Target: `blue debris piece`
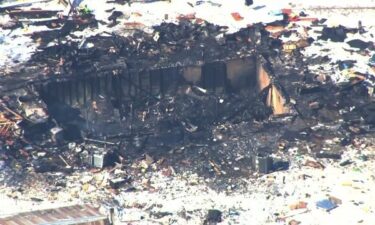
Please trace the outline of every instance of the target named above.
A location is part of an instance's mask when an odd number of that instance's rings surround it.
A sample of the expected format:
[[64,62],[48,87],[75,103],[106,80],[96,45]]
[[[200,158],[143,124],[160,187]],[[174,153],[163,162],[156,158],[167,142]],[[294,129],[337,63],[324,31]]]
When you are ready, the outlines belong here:
[[75,9],[84,1],[82,0],[73,0],[73,2],[71,4],[73,9]]
[[337,204],[328,199],[323,199],[325,200],[318,201],[316,204],[317,207],[320,208],[321,208],[327,211],[327,212],[332,210],[333,209],[337,207]]
[[197,6],[205,3],[208,3],[213,6],[221,7],[221,4],[210,1],[197,1],[196,4]]
[[371,66],[375,66],[375,54],[373,54],[369,61],[369,63]]
[[282,16],[283,15],[282,10],[273,10],[269,12],[268,11],[268,15],[277,16]]
[[5,41],[5,36],[1,34],[0,35],[0,44],[4,43]]
[[345,60],[343,61],[339,60],[338,63],[339,68],[341,71],[346,69],[350,69],[350,68],[354,67],[355,63],[357,63],[357,61],[355,60]]
[[257,10],[267,7],[265,6],[267,5],[259,5],[261,6],[257,6],[252,9]]

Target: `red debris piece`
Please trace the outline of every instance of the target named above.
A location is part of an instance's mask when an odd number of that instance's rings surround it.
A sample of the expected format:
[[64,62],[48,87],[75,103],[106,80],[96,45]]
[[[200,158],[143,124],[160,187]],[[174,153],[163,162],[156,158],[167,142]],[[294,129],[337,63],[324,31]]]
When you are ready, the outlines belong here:
[[283,9],[281,10],[283,14],[290,15],[292,13],[292,9]]
[[319,19],[317,18],[301,17],[294,13],[293,13],[292,9],[281,9],[282,13],[288,16],[288,21],[290,22],[307,21],[312,21],[310,22],[316,21]]
[[196,18],[195,23],[198,24],[202,24],[206,22],[205,20],[200,18]]
[[195,13],[191,13],[189,14],[184,14],[186,15],[181,14],[176,18],[179,20],[192,20],[196,18]]
[[239,21],[243,20],[244,19],[239,13],[235,12],[233,13],[231,13],[231,14],[234,19],[234,20]]
[[125,28],[128,29],[142,29],[147,26],[142,23],[138,22],[125,22],[124,25],[125,23]]
[[316,21],[319,19],[317,18],[310,18],[302,17],[304,18],[297,16],[296,17],[290,18],[289,19],[290,22],[305,21],[312,21],[310,22]]

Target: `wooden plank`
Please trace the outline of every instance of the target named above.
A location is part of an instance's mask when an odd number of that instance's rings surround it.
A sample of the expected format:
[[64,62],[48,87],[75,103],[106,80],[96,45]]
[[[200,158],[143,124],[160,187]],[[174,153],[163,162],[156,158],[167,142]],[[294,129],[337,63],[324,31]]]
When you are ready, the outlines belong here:
[[0,224],[3,225],[19,225],[17,223],[11,220],[0,220]]
[[85,210],[87,216],[99,216],[101,215],[97,213],[99,212],[95,209],[90,207],[87,207]]
[[40,221],[38,217],[36,216],[34,215],[36,214],[29,214],[27,217],[29,221],[33,223],[34,224],[39,224]]
[[14,217],[14,222],[18,224],[19,225],[25,225],[27,224],[23,223],[24,219],[23,217],[16,217],[15,219]]
[[77,205],[75,206],[65,207],[54,209],[43,210],[35,211],[31,212],[21,213],[17,215],[5,218],[0,219],[0,225],[45,225],[49,224],[58,225],[80,225],[78,224],[87,225],[95,224],[100,225],[105,225],[109,224],[108,218],[100,213],[96,208],[87,205],[81,206]]
[[51,213],[53,212],[49,210],[47,211],[41,211],[39,215],[42,218],[46,221],[48,222],[52,222],[57,220],[59,219],[55,218],[55,214],[53,213]]
[[258,67],[257,78],[258,87],[258,91],[262,91],[264,88],[268,87],[271,82],[271,79],[269,75],[265,70],[261,64],[259,63]]
[[59,211],[55,209],[51,209],[51,213],[53,213],[53,215],[57,220],[61,220],[66,218],[66,216],[64,214],[60,213],[59,212]]
[[75,218],[73,217],[73,213],[71,213],[75,211],[75,209],[71,209],[71,210],[67,207],[61,207],[63,208],[56,209],[57,213],[60,215],[64,216],[64,219],[71,219]]

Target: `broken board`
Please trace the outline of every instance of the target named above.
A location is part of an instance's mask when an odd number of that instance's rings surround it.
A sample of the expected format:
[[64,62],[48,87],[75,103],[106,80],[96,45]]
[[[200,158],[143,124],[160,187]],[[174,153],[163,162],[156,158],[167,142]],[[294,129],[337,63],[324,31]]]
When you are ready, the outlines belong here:
[[0,218],[0,224],[3,225],[67,225],[109,225],[110,223],[107,216],[102,214],[95,208],[91,206],[87,205],[75,205],[73,206],[63,207],[59,208],[51,209],[20,213],[13,216],[8,217],[4,218]]

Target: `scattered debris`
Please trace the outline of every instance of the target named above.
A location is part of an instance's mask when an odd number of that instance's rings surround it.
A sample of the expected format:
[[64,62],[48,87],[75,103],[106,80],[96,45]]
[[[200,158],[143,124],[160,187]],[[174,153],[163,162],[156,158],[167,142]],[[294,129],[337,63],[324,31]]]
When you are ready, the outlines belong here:
[[329,199],[330,201],[337,205],[341,205],[342,204],[342,200],[333,196],[330,196]]
[[365,50],[365,49],[369,48],[373,50],[375,49],[375,47],[373,43],[374,42],[366,42],[362,40],[358,39],[354,39],[347,42],[349,45],[349,46],[353,48],[357,48],[361,50]]
[[292,204],[288,207],[292,210],[303,209],[307,208],[307,203],[302,201],[297,202],[299,203]]
[[333,209],[337,208],[338,206],[335,202],[330,199],[323,199],[325,200],[318,201],[316,204],[317,207],[320,208],[321,208],[328,212],[332,210]]
[[373,54],[369,61],[369,63],[370,65],[375,67],[375,54]]
[[297,225],[301,224],[301,222],[296,220],[292,220],[288,222],[288,225]]
[[230,14],[232,15],[232,16],[235,21],[240,21],[244,19],[239,13],[235,12]]
[[345,160],[341,162],[340,163],[339,165],[341,166],[345,166],[349,165],[353,163],[353,161],[349,160]]
[[337,160],[341,159],[341,153],[335,153],[327,151],[319,151],[321,152],[317,152],[315,156],[318,158],[322,158],[335,159]]
[[206,218],[204,222],[205,225],[214,224],[216,224],[222,222],[222,212],[216,209],[209,209]]
[[248,6],[252,5],[253,4],[253,0],[245,0],[245,5]]
[[330,40],[334,42],[343,42],[347,37],[347,32],[348,32],[346,28],[340,25],[336,27],[324,27],[322,33],[322,34],[320,37],[320,39],[325,40]]
[[324,169],[325,167],[324,165],[319,162],[314,161],[310,160],[307,160],[304,165],[307,166],[318,169]]
[[268,156],[262,156],[258,155],[258,156],[253,157],[253,167],[255,170],[256,171],[260,173],[265,174],[269,173],[274,169],[273,164],[273,158]]

